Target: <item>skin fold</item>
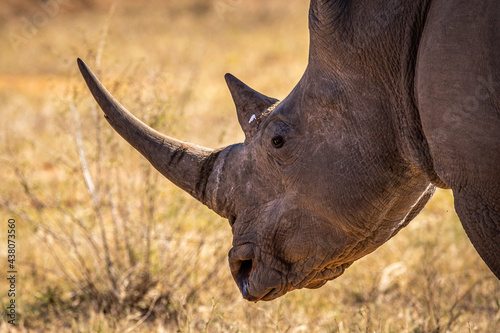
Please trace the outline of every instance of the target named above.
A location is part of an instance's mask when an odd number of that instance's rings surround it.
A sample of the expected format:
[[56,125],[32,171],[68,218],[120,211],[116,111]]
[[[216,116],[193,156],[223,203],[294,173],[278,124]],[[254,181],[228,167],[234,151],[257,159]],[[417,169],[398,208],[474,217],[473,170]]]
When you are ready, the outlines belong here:
[[[213,150],[177,140],[156,132],[134,117],[110,95],[80,58],[78,64],[90,90],[113,128],[152,163],[159,172],[220,215],[228,219],[233,233],[233,246],[228,255],[231,272],[244,298],[251,301],[272,300],[294,289],[319,287],[341,275],[354,261],[374,251],[410,222],[421,211],[437,187],[452,189],[455,197],[457,212],[471,240],[494,274],[500,277],[500,176],[500,117],[498,91],[499,55],[499,5],[491,1],[478,1],[471,15],[472,5],[462,1],[326,1],[312,0],[309,13],[310,45],[309,63],[301,79],[287,97],[280,101],[257,92],[228,73],[225,78],[236,107],[238,120],[245,135],[245,142]],[[457,107],[451,101],[466,90],[474,92],[476,88],[465,78],[471,75],[482,76],[488,85],[482,90],[475,115],[458,116],[459,131],[452,129],[443,114],[445,108],[457,113]],[[450,58],[447,53],[463,47],[465,30],[478,43],[474,46],[484,51],[455,59],[458,65],[468,61],[459,71],[443,65]],[[477,28],[467,30],[468,26],[477,25],[478,16],[487,22]],[[447,30],[453,24],[460,28],[455,32]],[[458,82],[458,87],[450,89],[450,81]],[[463,132],[476,134],[473,141]],[[492,33],[481,34],[484,29]]]

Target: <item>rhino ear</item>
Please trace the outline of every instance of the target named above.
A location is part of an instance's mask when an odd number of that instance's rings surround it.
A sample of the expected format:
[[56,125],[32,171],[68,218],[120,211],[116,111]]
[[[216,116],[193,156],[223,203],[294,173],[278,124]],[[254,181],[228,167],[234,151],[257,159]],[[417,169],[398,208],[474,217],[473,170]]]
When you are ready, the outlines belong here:
[[278,100],[273,98],[268,97],[254,90],[229,73],[225,75],[225,79],[231,93],[236,109],[239,122],[245,134],[246,140],[250,139],[256,131],[261,116],[269,107],[278,102]]

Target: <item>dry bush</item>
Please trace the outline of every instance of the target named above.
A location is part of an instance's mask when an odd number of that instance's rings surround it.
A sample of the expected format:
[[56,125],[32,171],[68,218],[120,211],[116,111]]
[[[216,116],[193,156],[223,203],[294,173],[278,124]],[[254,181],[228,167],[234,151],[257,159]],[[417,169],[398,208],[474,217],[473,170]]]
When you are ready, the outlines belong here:
[[[70,98],[60,102],[58,115],[62,120],[57,131],[74,151],[51,151],[49,159],[64,173],[64,177],[42,188],[31,174],[38,166],[16,158],[12,141],[6,147],[7,156],[5,160],[24,195],[21,200],[2,197],[2,204],[21,221],[29,224],[39,250],[44,253],[43,258],[26,264],[35,276],[53,275],[47,285],[41,284],[35,303],[31,305],[32,314],[27,314],[23,325],[30,327],[31,315],[43,318],[52,318],[56,313],[63,326],[71,317],[93,313],[104,313],[118,323],[121,319],[136,320],[140,323],[149,318],[162,318],[182,322],[184,316],[181,304],[173,304],[172,297],[181,297],[183,302],[191,302],[199,288],[205,287],[210,279],[218,273],[225,261],[224,257],[210,255],[221,249],[218,235],[202,238],[203,232],[213,227],[195,215],[199,212],[185,195],[171,185],[165,190],[160,187],[164,182],[148,163],[124,144],[106,123],[95,103],[86,92],[84,98],[80,88],[75,88]],[[132,108],[143,111],[147,123],[155,128],[177,127],[178,117],[169,113],[170,103],[167,97],[154,89],[162,86],[162,78],[152,74],[147,84],[153,83],[153,90],[130,84],[126,78],[110,83],[119,94],[128,94],[133,102]],[[185,223],[199,224],[200,233],[190,235],[182,230]],[[203,276],[197,278],[199,268],[203,268]],[[139,162],[129,163],[129,155]],[[36,142],[30,143],[41,148]]]

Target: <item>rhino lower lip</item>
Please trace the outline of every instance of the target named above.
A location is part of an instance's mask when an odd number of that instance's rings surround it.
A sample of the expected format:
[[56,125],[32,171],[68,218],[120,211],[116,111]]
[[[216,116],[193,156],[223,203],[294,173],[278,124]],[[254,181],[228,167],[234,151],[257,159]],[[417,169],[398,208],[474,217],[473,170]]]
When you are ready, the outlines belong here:
[[264,301],[270,301],[280,296],[279,291],[279,289],[275,288],[271,288],[265,295],[258,297],[254,296],[248,292],[247,288],[248,284],[248,280],[245,282],[247,283],[242,290],[242,294],[245,299],[249,301],[256,302],[263,300]]
[[261,298],[261,300],[268,301],[269,301],[273,300],[282,295],[278,292],[281,291],[277,288],[272,288],[268,293]]

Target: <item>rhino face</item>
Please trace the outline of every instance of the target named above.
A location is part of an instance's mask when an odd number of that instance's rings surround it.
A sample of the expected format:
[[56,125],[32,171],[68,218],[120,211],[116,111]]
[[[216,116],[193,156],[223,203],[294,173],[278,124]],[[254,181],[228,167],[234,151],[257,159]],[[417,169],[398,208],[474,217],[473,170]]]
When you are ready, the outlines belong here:
[[[229,253],[229,261],[232,274],[244,297],[249,300],[270,300],[280,296],[291,290],[305,287],[316,288],[342,274],[349,262],[342,262],[335,260],[348,239],[345,231],[340,227],[335,225],[328,215],[328,204],[323,195],[327,193],[316,186],[324,181],[321,164],[328,163],[316,147],[304,144],[305,138],[311,134],[294,114],[294,101],[286,100],[265,110],[259,118],[255,120],[255,129],[247,137],[245,143],[234,148],[233,160],[239,161],[236,166],[241,170],[231,182],[236,185],[231,195],[235,199],[234,214],[229,219],[233,233],[233,247]],[[251,121],[253,114],[246,117]]]
[[[233,247],[229,253],[229,261],[232,274],[244,297],[252,301],[274,299],[294,289],[319,287],[342,274],[353,261],[371,252],[390,238],[424,206],[434,190],[423,180],[415,180],[415,173],[398,158],[389,141],[379,149],[375,143],[382,141],[377,131],[360,136],[348,126],[350,120],[346,118],[344,92],[334,92],[324,99],[307,89],[314,89],[314,84],[308,84],[306,77],[287,98],[279,103],[250,89],[232,76],[226,76],[227,81],[235,102],[240,123],[246,135],[245,143],[231,147],[228,157],[234,168],[228,167],[226,183],[232,184],[225,200],[234,203],[228,216],[233,234]],[[384,127],[383,123],[368,117],[358,122]],[[266,101],[270,106],[262,108]]]
[[[214,150],[183,142],[158,133],[137,119],[115,100],[82,61],[77,62],[90,90],[103,110],[106,118],[116,131],[149,160],[154,167],[170,180],[223,217],[228,218],[233,232],[233,246],[229,253],[229,263],[232,274],[244,298],[253,301],[274,299],[294,289],[319,287],[342,274],[352,262],[373,251],[405,226],[423,207],[435,189],[399,155],[393,137],[379,133],[389,133],[390,122],[379,112],[374,119],[372,110],[380,107],[372,100],[370,106],[353,103],[349,93],[339,88],[340,82],[320,83],[324,89],[317,90],[317,82],[306,74],[289,96],[281,102],[256,92],[231,75],[227,75],[226,79],[237,109],[238,119],[246,137],[245,142]],[[366,112],[351,112],[354,108]]]
[[[282,115],[279,111],[286,108],[286,102],[277,107],[262,123],[257,133],[244,145],[238,146],[234,159],[241,162],[241,172],[234,181],[236,185],[234,191],[235,204],[234,215],[229,218],[233,233],[233,247],[229,254],[229,260],[232,274],[244,297],[249,300],[269,300],[282,295],[290,290],[305,287],[319,287],[328,280],[337,277],[343,272],[343,268],[330,259],[335,257],[336,249],[332,244],[339,246],[346,240],[346,234],[317,210],[326,205],[320,194],[322,191],[310,192],[312,178],[320,179],[317,168],[313,167],[314,162],[318,161],[308,147],[300,143],[303,138],[300,127]],[[312,157],[309,161],[303,161],[306,156]]]

